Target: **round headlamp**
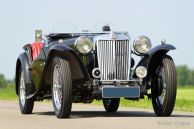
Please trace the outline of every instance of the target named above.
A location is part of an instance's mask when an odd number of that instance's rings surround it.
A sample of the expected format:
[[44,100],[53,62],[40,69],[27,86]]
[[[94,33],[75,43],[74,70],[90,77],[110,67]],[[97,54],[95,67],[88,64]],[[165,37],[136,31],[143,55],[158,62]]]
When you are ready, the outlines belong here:
[[92,50],[93,46],[92,42],[88,37],[84,36],[81,36],[77,38],[75,42],[75,46],[78,51],[83,54],[87,54],[88,53]]
[[134,48],[137,53],[144,54],[148,52],[149,52],[149,49],[150,51],[152,44],[151,46],[151,42],[149,38],[145,36],[141,36],[137,38],[134,42]]
[[135,71],[136,75],[140,78],[145,78],[147,75],[147,70],[144,66],[140,66],[138,67],[137,67]]

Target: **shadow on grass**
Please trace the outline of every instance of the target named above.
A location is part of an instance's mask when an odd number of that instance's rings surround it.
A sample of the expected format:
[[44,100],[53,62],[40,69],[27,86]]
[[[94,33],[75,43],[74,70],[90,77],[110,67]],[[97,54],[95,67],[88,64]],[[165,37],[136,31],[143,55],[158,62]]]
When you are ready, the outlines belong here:
[[[156,117],[155,113],[148,112],[144,111],[119,111],[115,113],[107,113],[104,111],[72,111],[70,118],[86,118],[103,117],[116,117],[114,118],[123,117]],[[36,112],[33,114],[40,115],[55,116],[55,113],[53,112]],[[186,118],[191,117],[189,118],[194,118],[194,116],[192,115],[177,115],[175,114],[170,117],[179,117]]]

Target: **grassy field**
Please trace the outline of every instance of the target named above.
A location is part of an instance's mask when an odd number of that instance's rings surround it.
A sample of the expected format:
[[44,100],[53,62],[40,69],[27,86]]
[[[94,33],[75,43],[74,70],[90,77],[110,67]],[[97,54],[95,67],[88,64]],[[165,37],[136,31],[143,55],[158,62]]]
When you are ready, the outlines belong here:
[[[180,111],[194,112],[194,86],[189,86],[185,87],[178,87],[177,94],[175,109],[175,110]],[[144,99],[137,101],[128,100],[122,99],[121,102],[121,106],[130,107],[136,108],[134,107],[141,108],[152,108],[151,100],[148,100],[146,96],[145,99]],[[0,100],[17,100],[18,98],[15,93],[15,89],[12,87],[8,87],[6,88],[0,89]],[[102,101],[96,101],[96,100],[92,103],[98,105],[102,105]]]
[[0,88],[0,100],[17,100],[18,97],[17,96],[15,92],[15,87],[11,86],[9,86],[5,88]]
[[[187,86],[185,87],[178,87],[177,92],[176,102],[175,109],[177,111],[181,111],[194,112],[194,86]],[[152,109],[152,105],[151,100],[148,100],[146,96],[145,99],[142,99],[138,101],[127,100],[123,99],[121,101],[121,106],[128,107],[144,108],[148,108]],[[97,104],[101,104],[102,106],[102,101],[95,101],[92,103]]]

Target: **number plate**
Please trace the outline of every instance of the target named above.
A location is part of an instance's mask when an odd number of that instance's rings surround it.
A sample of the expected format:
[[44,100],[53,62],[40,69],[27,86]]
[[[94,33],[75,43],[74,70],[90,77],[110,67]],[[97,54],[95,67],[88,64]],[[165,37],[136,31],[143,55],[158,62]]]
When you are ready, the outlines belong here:
[[140,96],[140,88],[137,86],[133,86],[129,87],[106,87],[102,88],[102,97],[105,98],[118,98],[122,97],[131,98],[139,98]]

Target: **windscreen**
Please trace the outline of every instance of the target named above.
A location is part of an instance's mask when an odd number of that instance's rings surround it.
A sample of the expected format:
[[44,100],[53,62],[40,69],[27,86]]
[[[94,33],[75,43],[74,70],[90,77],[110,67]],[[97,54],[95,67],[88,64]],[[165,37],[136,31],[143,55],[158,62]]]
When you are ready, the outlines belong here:
[[49,33],[102,33],[112,31],[120,31],[116,25],[112,23],[108,22],[101,22],[95,23],[95,24],[91,26],[87,25],[87,23],[84,25],[80,24],[82,25],[75,25],[75,24],[71,22],[61,21],[62,22],[58,22],[53,25],[52,32]]

